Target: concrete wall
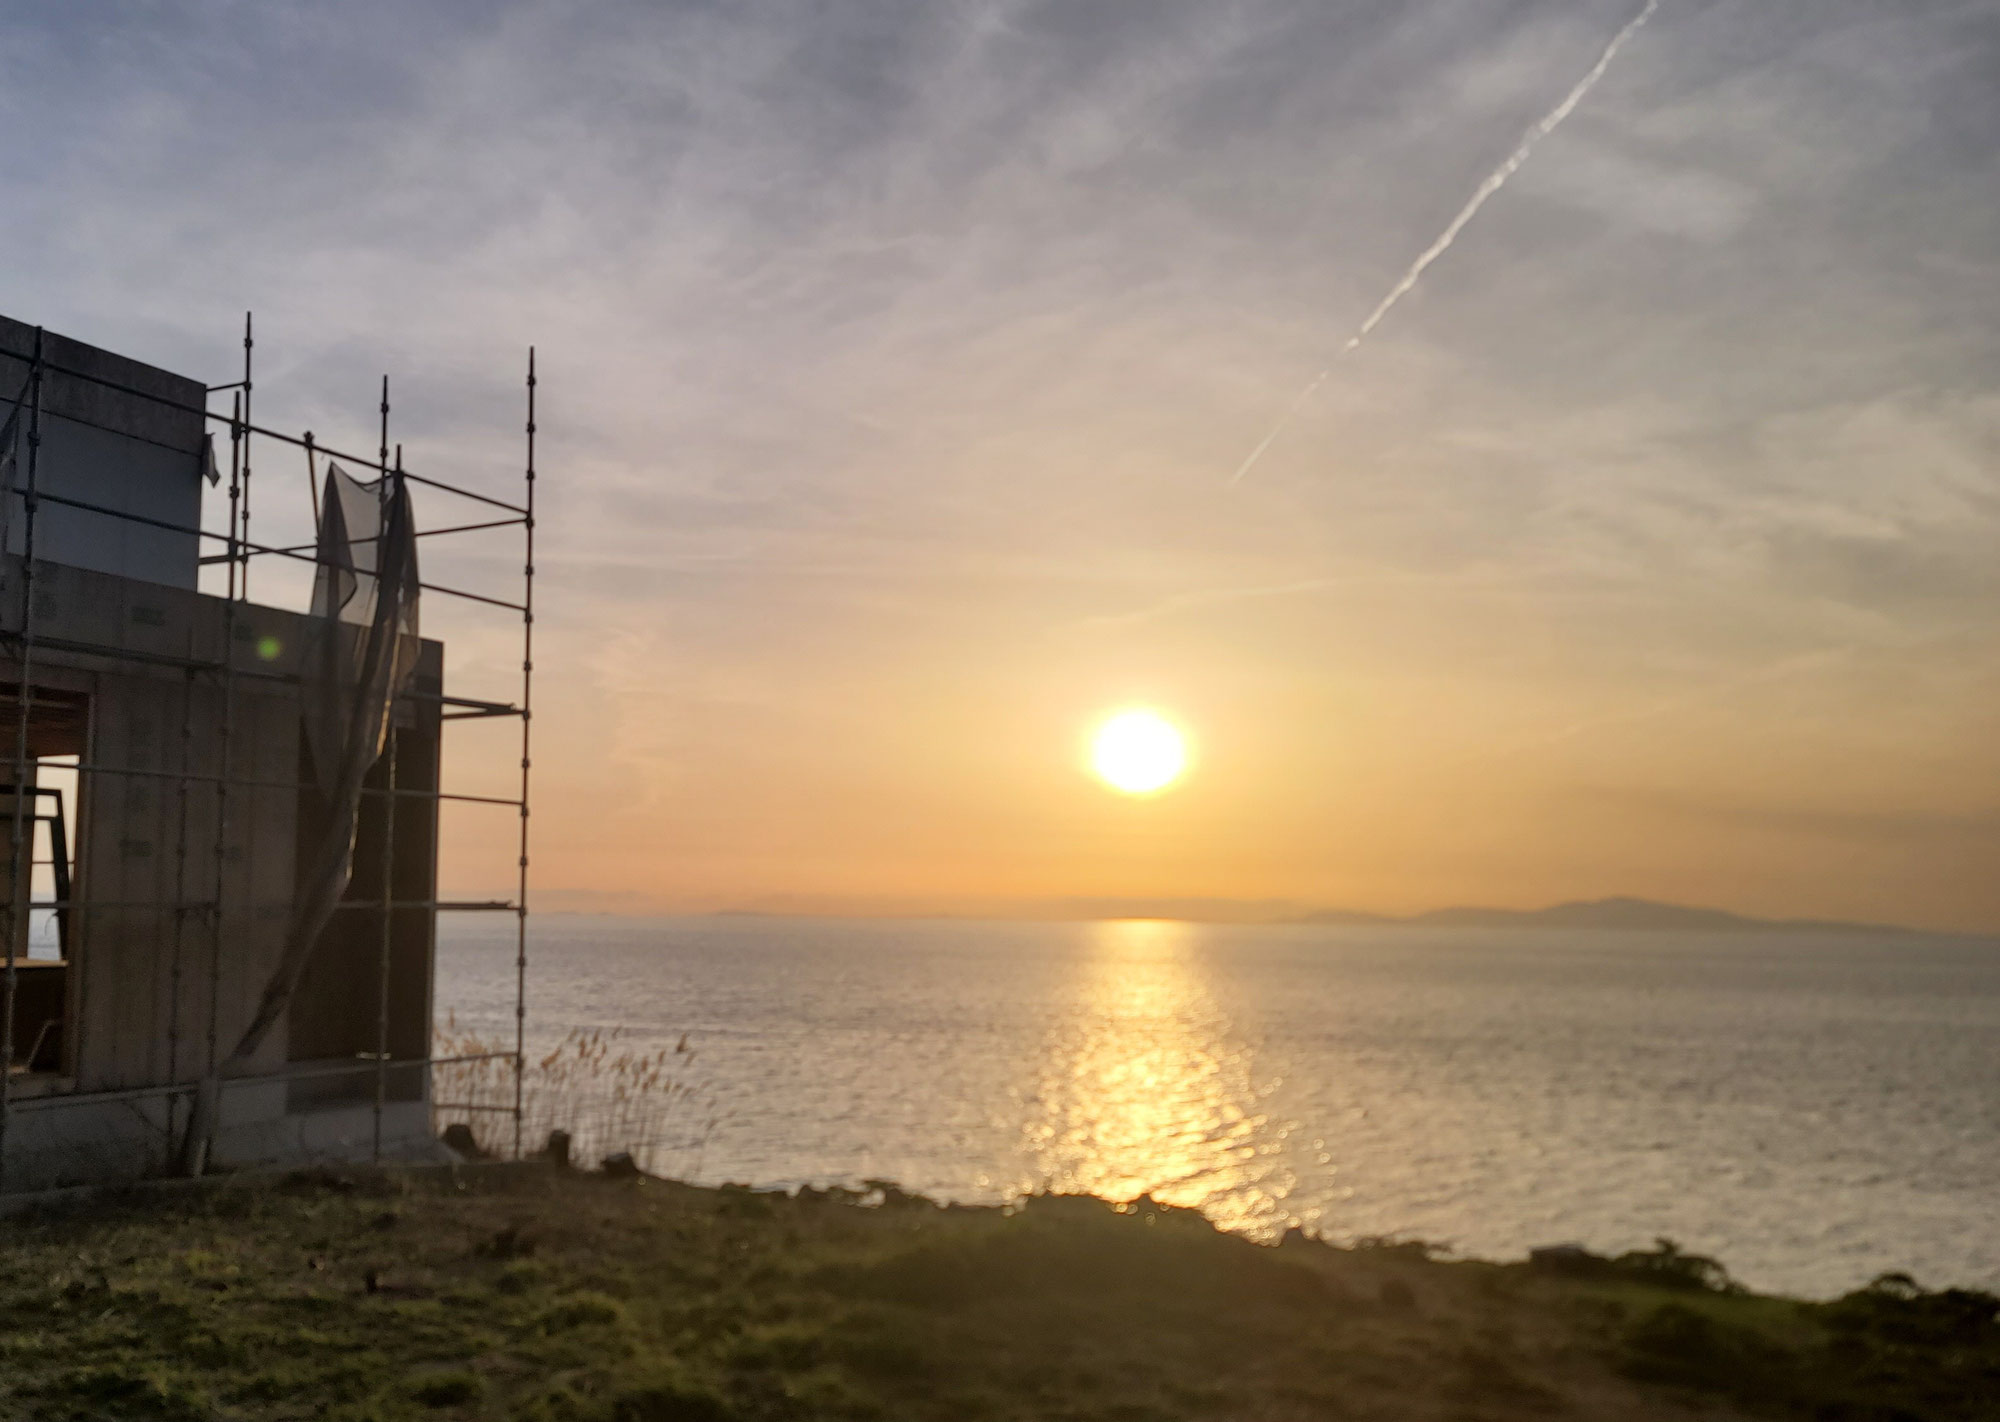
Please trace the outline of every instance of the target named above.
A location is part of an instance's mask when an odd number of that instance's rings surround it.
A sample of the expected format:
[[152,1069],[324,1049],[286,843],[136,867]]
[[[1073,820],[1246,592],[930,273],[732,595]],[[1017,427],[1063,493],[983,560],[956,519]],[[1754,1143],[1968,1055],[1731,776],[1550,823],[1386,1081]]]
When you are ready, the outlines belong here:
[[[289,1056],[293,1063],[329,1062],[374,1052],[378,1041],[384,918],[378,908],[337,911],[304,978],[287,1025]],[[398,908],[390,925],[388,976],[388,1048],[392,1060],[414,1060],[430,1055],[436,912],[426,909]],[[436,897],[437,801],[399,794],[395,799],[392,863],[393,901],[400,904],[427,903]],[[440,704],[406,701],[397,708],[393,782],[399,791],[435,792],[439,787]],[[385,797],[370,797],[357,828],[353,872],[344,900],[358,904],[381,904]],[[297,1107],[373,1098],[374,1080],[371,1076],[298,1080],[289,1091]],[[441,683],[441,646],[428,642],[416,668],[415,686],[437,688]],[[392,1099],[417,1099],[425,1083],[420,1073],[401,1070],[387,1079]],[[387,787],[390,756],[382,757],[366,778],[370,791]]]
[[[85,768],[79,776],[68,1011],[60,1072],[22,1081],[23,1088],[76,1100],[27,1108],[14,1115],[3,1189],[27,1189],[143,1174],[158,1167],[177,1126],[163,1097],[102,1104],[89,1095],[193,1082],[241,1036],[281,951],[297,870],[302,762],[297,672],[308,620],[280,610],[237,603],[233,622],[222,599],[75,567],[37,563],[35,686],[87,698]],[[294,1061],[350,1060],[374,1048],[381,914],[362,909],[335,915],[290,1013],[264,1042],[255,1069],[275,1073]],[[323,1108],[373,1102],[372,1070],[330,1085],[243,1086],[230,1091],[219,1157],[253,1163],[283,1158],[286,1140],[302,1151],[332,1151],[340,1139],[372,1144],[373,1110],[366,1133],[311,1121]],[[406,910],[396,916],[391,952],[392,1056],[409,1061],[428,1056],[434,913]],[[400,799],[395,844],[397,898],[427,900],[435,896],[436,802]],[[439,707],[433,699],[398,707],[398,785],[436,789]],[[379,901],[379,857],[386,796],[365,799],[352,899]],[[427,1072],[396,1071],[391,1097],[413,1109],[427,1139]],[[418,686],[440,690],[442,647],[423,643]],[[18,631],[20,599],[0,594],[0,632]],[[0,644],[0,685],[17,678],[18,643]],[[19,559],[0,559],[0,588],[20,587]],[[235,666],[233,707],[225,707],[219,663]],[[225,764],[234,783],[224,803],[213,780]],[[217,915],[218,819],[224,811]]]
[[[176,664],[222,661],[226,603],[200,594],[60,565],[41,564],[36,575],[36,683],[89,697],[86,763],[107,768],[79,775],[71,1017],[64,1073],[83,1092],[196,1080],[206,1065],[211,1034],[231,1046],[280,950],[292,890],[297,801],[297,782],[298,690],[283,677],[295,667],[302,620],[278,610],[239,605],[230,654],[238,669],[233,717],[225,718],[220,675]],[[230,776],[272,784],[228,788],[221,859],[221,916],[179,906],[216,900],[219,796],[226,719]],[[273,1067],[285,1060],[281,1032],[264,1050]],[[16,604],[0,612],[9,627],[19,618]],[[0,664],[0,680],[16,674]]]
[[[174,1167],[178,1134],[187,1117],[186,1099],[155,1096],[130,1100],[85,1100],[59,1105],[27,1104],[13,1116],[5,1168],[0,1171],[0,1196],[86,1184],[122,1183],[160,1176]],[[225,1092],[212,1159],[218,1168],[241,1169],[369,1160],[374,1155],[375,1123],[372,1108],[355,1106],[288,1114],[283,1110],[283,1086],[249,1086]],[[382,1116],[382,1158],[393,1161],[428,1162],[439,1160],[444,1154],[431,1129],[427,1102],[390,1104]]]
[[[43,343],[47,363],[42,400],[42,436],[36,481],[38,490],[191,528],[199,525],[205,427],[205,387],[199,382],[48,332]],[[195,588],[200,552],[197,538],[46,502],[37,509],[36,558],[187,589]],[[28,378],[35,337],[31,326],[0,316],[0,423]],[[21,498],[9,495],[0,511],[5,523],[5,551],[20,554],[25,541]],[[26,443],[15,485],[25,488]],[[93,382],[91,375],[129,390]]]

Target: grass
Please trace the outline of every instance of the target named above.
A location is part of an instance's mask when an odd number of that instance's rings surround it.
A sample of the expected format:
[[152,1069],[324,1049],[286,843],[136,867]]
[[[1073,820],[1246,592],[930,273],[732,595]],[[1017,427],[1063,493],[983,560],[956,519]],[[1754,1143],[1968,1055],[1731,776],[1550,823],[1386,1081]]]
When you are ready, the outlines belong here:
[[322,1174],[144,1197],[0,1223],[0,1417],[48,1419],[519,1419],[523,1422],[737,1422],[741,1419],[1075,1419],[1084,1422],[1323,1418],[1666,1418],[1966,1419],[1991,1416],[2000,1391],[2000,1335],[1989,1295],[1925,1292],[1893,1279],[1834,1304],[1808,1304],[1660,1278],[1657,1263],[1581,1278],[1476,1262],[1442,1262],[1410,1247],[1336,1249],[1297,1239],[1274,1249],[1218,1233],[1190,1211],[1054,1197],[1011,1210],[944,1208],[892,1192],[874,1209],[839,1191],[788,1197],[525,1166],[404,1174]]

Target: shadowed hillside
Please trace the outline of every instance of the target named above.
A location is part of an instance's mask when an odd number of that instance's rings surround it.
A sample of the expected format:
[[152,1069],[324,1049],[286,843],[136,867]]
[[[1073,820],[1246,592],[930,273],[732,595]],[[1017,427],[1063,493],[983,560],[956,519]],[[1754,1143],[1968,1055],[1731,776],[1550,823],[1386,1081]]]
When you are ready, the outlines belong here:
[[1019,1210],[941,1208],[895,1191],[780,1196],[528,1167],[414,1175],[325,1175],[90,1206],[90,1213],[9,1221],[0,1267],[0,1416],[74,1419],[571,1419],[575,1422],[716,1422],[760,1418],[1065,1418],[1128,1422],[1270,1418],[1973,1418],[2000,1389],[2000,1333],[1988,1295],[1924,1292],[1899,1279],[1827,1306],[1739,1294],[1712,1263],[1663,1248],[1613,1261],[1571,1255],[1560,1270],[1431,1260],[1418,1245],[1336,1249],[1294,1237],[1274,1249],[1218,1233],[1193,1212],[1074,1198],[1035,1199]]

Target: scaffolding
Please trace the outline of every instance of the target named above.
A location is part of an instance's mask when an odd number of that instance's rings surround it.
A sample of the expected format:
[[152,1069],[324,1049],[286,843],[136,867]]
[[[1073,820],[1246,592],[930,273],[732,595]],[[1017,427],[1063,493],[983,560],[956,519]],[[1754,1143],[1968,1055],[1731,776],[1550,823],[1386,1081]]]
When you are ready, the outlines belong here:
[[[0,657],[15,662],[11,676],[0,671],[0,694],[13,690],[11,823],[0,991],[0,1178],[4,1180],[11,1129],[23,1113],[63,1106],[163,1098],[170,1130],[191,1131],[198,1081],[178,1079],[192,1065],[194,1045],[183,1040],[182,990],[205,950],[208,1000],[202,1070],[220,1091],[373,1074],[372,1158],[383,1158],[383,1116],[392,1074],[479,1063],[506,1063],[512,1070],[512,1105],[473,1107],[512,1115],[512,1154],[522,1155],[528,947],[537,380],[534,349],[527,351],[522,492],[519,503],[410,471],[390,439],[389,379],[382,380],[377,451],[371,459],[255,423],[254,326],[245,314],[241,379],[210,387],[199,407],[52,360],[43,328],[35,327],[26,380],[18,391],[0,390],[0,423],[13,411],[19,455],[0,508],[20,519],[20,554],[0,559],[0,569],[18,569],[17,587],[0,591],[20,609],[14,629],[0,628]],[[394,778],[399,721],[392,707],[378,764],[387,766],[383,781],[360,792],[382,805],[380,894],[336,903],[339,914],[366,913],[379,917],[374,1047],[350,1062],[218,1076],[228,1046],[218,1036],[222,966],[228,950],[223,913],[233,793],[253,789],[305,791],[307,782],[246,772],[231,754],[241,688],[248,679],[301,684],[304,674],[240,664],[238,619],[248,602],[253,560],[271,558],[328,567],[316,543],[285,546],[252,539],[252,477],[260,441],[306,451],[310,475],[319,458],[374,472],[383,504],[412,484],[475,503],[492,516],[414,532],[418,539],[520,531],[522,556],[519,599],[420,580],[418,590],[518,617],[521,641],[519,701],[488,701],[405,686],[396,702],[436,702],[440,736],[449,722],[514,718],[520,727],[519,795],[497,796],[401,787]],[[40,759],[30,752],[38,651],[76,653],[180,676],[179,764],[163,769],[78,755],[73,768],[79,795],[85,776],[170,785],[178,827],[173,898],[139,903],[95,900],[74,890],[61,848],[37,860],[34,843],[43,792],[31,788]],[[18,1093],[16,1011],[23,961],[22,916],[52,915],[64,941],[92,909],[143,908],[172,915],[165,944],[172,1002],[166,1037],[167,1082],[117,1089]],[[197,567],[222,569],[222,650],[218,657],[179,656],[45,635],[38,627],[36,524],[42,506],[55,506],[195,539]],[[199,417],[227,434],[227,528],[223,531],[154,517],[41,488],[45,384],[53,375]],[[510,912],[514,918],[512,1050],[437,1057],[432,1018],[421,1057],[391,1059],[389,955],[398,912]],[[394,810],[404,796],[443,803],[512,807],[518,816],[518,851],[511,900],[459,901],[397,894]],[[191,808],[199,796],[210,797],[214,823],[206,895],[189,896]],[[206,686],[220,707],[215,772],[195,768],[196,688]],[[51,897],[35,897],[34,868],[59,861]],[[320,521],[317,475],[311,475],[314,524]],[[227,412],[208,408],[222,394],[230,398]]]

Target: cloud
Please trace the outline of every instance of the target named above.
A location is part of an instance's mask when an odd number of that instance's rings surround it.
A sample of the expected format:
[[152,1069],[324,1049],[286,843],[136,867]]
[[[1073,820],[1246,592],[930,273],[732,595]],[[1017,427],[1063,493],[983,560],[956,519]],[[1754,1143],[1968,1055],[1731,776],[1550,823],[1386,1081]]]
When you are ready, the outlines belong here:
[[1720,680],[1695,685],[1673,695],[1615,712],[1572,722],[1533,743],[1537,747],[1554,745],[1606,729],[1622,730],[1716,705],[1749,690],[1781,680],[1816,673],[1854,656],[1855,647],[1834,647],[1792,655]]
[[[1856,675],[1885,658],[1927,657],[1950,726],[1984,715],[1957,660],[1995,630],[1994,388],[2000,388],[1999,38],[1989,5],[1818,0],[1667,4],[1601,87],[1423,280],[1234,496],[1213,485],[1632,11],[1627,0],[1300,5],[1284,0],[822,4],[229,4],[173,7],[19,6],[0,21],[2,310],[200,376],[232,378],[239,311],[257,308],[260,416],[371,449],[374,382],[388,369],[411,465],[503,493],[518,476],[521,354],[533,340],[543,359],[543,581],[551,721],[579,728],[550,783],[642,786],[646,813],[682,830],[680,768],[699,762],[719,798],[781,751],[808,769],[835,755],[800,679],[877,706],[911,705],[912,683],[997,685],[994,703],[1098,694],[1092,676],[1298,689],[1258,735],[1304,759],[1326,734],[1299,706],[1378,696],[1386,724],[1417,725],[1440,684],[1517,730],[1656,717],[1690,686],[1731,687],[1836,647]],[[482,624],[438,610],[468,677],[505,681],[507,655]],[[505,586],[515,555],[438,542],[437,575]],[[276,464],[258,526],[301,533],[304,502]],[[730,736],[729,708],[755,695],[765,744]],[[1319,814],[1340,799],[1299,784],[1284,813]],[[977,823],[981,805],[941,788],[954,823]],[[1870,753],[1913,760],[1920,734]]]
[[1694,166],[1668,163],[1577,138],[1570,143],[1562,162],[1524,174],[1520,184],[1525,194],[1568,202],[1610,223],[1711,243],[1724,241],[1740,233],[1757,206],[1757,191],[1748,183]]
[[1667,793],[1605,790],[1599,797],[1648,814],[1732,826],[1769,834],[1839,840],[1874,845],[1888,844],[1910,850],[1949,848],[1959,858],[1978,846],[1990,848],[2000,841],[2000,810],[1986,807],[1941,809],[1921,806],[1866,808],[1714,800]]

